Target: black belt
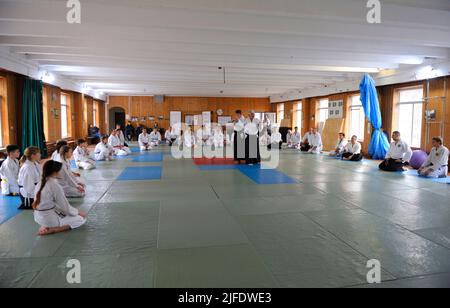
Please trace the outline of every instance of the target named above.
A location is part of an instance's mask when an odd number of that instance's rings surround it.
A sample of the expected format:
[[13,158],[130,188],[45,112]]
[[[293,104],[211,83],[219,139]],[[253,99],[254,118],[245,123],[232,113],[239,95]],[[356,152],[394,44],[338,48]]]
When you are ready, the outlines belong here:
[[51,211],[55,209],[56,207],[55,205],[54,207],[50,209],[42,210],[36,209],[36,211],[41,212]]

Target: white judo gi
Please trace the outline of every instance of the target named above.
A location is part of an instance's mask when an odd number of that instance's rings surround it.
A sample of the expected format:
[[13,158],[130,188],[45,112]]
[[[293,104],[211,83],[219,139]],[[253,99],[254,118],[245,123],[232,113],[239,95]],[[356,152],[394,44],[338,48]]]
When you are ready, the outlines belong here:
[[150,150],[152,149],[150,136],[147,132],[146,134],[142,133],[141,133],[138,138],[138,140],[139,146],[141,151],[145,151]]
[[114,149],[114,154],[118,156],[126,156],[131,154],[132,153],[130,149],[127,147],[123,146],[123,145],[119,137],[111,135],[108,140],[108,144]]
[[391,159],[396,160],[403,160],[404,162],[408,162],[412,159],[413,152],[409,145],[405,142],[401,140],[402,141],[400,141],[396,143],[395,141],[391,143],[389,151],[386,156],[387,160]]
[[112,156],[114,152],[114,149],[108,144],[106,144],[102,142],[101,142],[97,144],[95,148],[94,153],[95,160],[99,161],[110,160],[112,159]]
[[96,164],[94,160],[90,158],[88,153],[82,148],[78,146],[74,151],[73,153],[73,157],[78,168],[86,170],[90,170],[95,168]]
[[158,132],[153,132],[149,134],[150,142],[151,146],[154,147],[158,146],[161,143],[162,139],[161,134]]
[[191,132],[192,131],[185,131],[183,135],[183,145],[188,148],[193,148],[191,147],[195,146],[195,139]]
[[[79,215],[79,211],[71,206],[65,196],[63,188],[59,184],[57,179],[53,178],[49,178],[46,183],[46,184],[41,193],[41,199],[37,209],[34,212],[34,218],[36,223],[43,227],[49,228],[53,228],[66,226],[70,226],[71,229],[75,229],[80,227],[86,223],[86,219],[80,216]],[[35,195],[39,191],[41,184],[39,183],[35,189]]]
[[271,140],[270,138],[272,144],[280,144],[278,143],[282,142],[282,137],[281,133],[277,132],[273,132],[275,133],[272,133],[271,138]]
[[42,171],[40,164],[36,162],[32,162],[28,160],[26,160],[20,169],[18,178],[18,182],[20,189],[20,194],[25,207],[31,208],[32,202],[34,198],[35,186],[41,181]]
[[330,152],[330,156],[340,156],[346,151],[346,147],[347,147],[348,142],[345,138],[343,139],[338,141],[336,146],[334,150]]
[[309,137],[309,144],[311,147],[311,149],[307,152],[310,153],[315,154],[319,154],[321,153],[323,149],[323,145],[322,140],[320,133],[316,133],[314,134],[310,134]]
[[212,143],[216,148],[220,148],[224,147],[224,135],[221,129],[215,129],[211,138],[212,139]]
[[433,147],[430,154],[420,170],[419,171],[420,175],[432,178],[443,178],[447,177],[448,173],[448,169],[449,151],[445,146],[441,146],[438,148]]
[[170,130],[167,130],[165,133],[165,137],[164,137],[167,142],[170,142],[172,138],[172,134]]
[[52,154],[51,159],[55,161],[60,161],[60,153],[59,155],[58,151],[54,151]]
[[124,134],[122,130],[119,130],[118,133],[117,137],[118,137],[120,141],[120,145],[123,146],[125,146],[125,138]]
[[19,170],[20,172],[19,161],[16,159],[12,159],[8,157],[3,163],[0,168],[1,184],[2,194],[5,195],[14,194],[18,194],[20,190],[19,187],[18,180]]
[[80,198],[85,196],[85,192],[78,191],[79,184],[85,184],[73,174],[69,162],[61,159],[60,161],[63,165],[59,175],[58,182],[62,187],[67,198]]
[[289,147],[294,148],[298,148],[300,144],[302,138],[299,132],[295,133],[295,132],[291,134],[290,138]]

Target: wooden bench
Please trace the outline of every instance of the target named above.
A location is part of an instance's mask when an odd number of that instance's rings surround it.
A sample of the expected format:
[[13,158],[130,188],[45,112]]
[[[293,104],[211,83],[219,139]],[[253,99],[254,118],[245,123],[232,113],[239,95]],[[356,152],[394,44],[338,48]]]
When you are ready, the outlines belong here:
[[[52,142],[50,143],[46,143],[47,151],[49,156],[51,156],[56,150],[56,142]],[[74,149],[75,149],[76,145],[76,143],[74,139],[72,138],[66,138],[68,139],[63,139],[65,140],[69,143],[67,144]]]

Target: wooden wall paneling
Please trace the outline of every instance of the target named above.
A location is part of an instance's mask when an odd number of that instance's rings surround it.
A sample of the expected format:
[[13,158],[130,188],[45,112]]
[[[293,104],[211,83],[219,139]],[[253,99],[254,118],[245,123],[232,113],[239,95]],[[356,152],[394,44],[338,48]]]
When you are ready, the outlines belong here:
[[44,117],[44,130],[46,134],[46,138],[48,143],[52,143],[57,141],[57,140],[61,139],[61,91],[59,88],[49,85],[45,84],[43,88]]
[[[425,88],[424,95],[429,97],[428,106],[428,110],[436,110],[436,120],[429,124],[427,131],[426,123],[423,123],[422,147],[429,151],[430,151],[432,147],[431,143],[431,139],[436,136],[443,136],[444,134],[446,110],[441,98],[445,96],[445,78],[439,78],[437,79],[430,80],[429,85],[429,93],[425,82]],[[428,130],[428,137],[426,134]]]
[[106,120],[105,115],[105,103],[101,101],[97,101],[98,107],[97,113],[98,113],[99,124],[100,132],[103,134],[105,134],[107,130]]
[[94,109],[93,102],[93,98],[88,96],[85,96],[86,112],[86,116],[87,124],[89,125],[94,123],[93,114],[93,107]]
[[8,128],[9,128],[8,106],[7,83],[7,79],[4,77],[0,76],[0,101],[1,115],[2,131],[0,132],[2,139],[2,144],[0,144],[0,146],[5,146],[9,144],[10,142],[10,132]]
[[[242,109],[245,114],[252,110],[260,112],[269,112],[273,109],[268,98],[225,98],[203,97],[174,97],[166,96],[164,103],[154,103],[153,97],[145,96],[141,96],[131,97],[131,109],[128,105],[128,97],[112,96],[109,100],[108,108],[120,107],[125,109],[132,116],[142,117],[150,115],[154,116],[161,127],[167,129],[170,124],[170,111],[181,111],[183,121],[186,115],[199,115],[204,111],[211,111],[212,115],[212,121],[217,121],[217,116],[216,112],[219,108],[223,110],[225,116],[232,116],[236,109]],[[149,127],[153,126],[155,121],[151,121],[147,120],[142,123]],[[159,120],[158,116],[163,116],[165,120]]]
[[88,131],[87,127],[84,127],[85,123],[84,122],[84,112],[83,95],[79,93],[73,93],[73,107],[74,119],[73,123],[75,131],[75,135],[74,138],[86,138],[87,136],[87,131]]
[[450,148],[450,77],[447,77],[446,87],[445,92],[446,100],[445,125],[444,138],[444,142],[448,148],[449,146]]

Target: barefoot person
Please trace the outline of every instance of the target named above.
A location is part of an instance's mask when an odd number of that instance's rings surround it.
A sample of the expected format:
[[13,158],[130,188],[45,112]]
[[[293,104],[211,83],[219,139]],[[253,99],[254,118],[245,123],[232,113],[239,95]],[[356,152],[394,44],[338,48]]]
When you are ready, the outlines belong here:
[[392,136],[393,142],[391,143],[389,152],[387,154],[385,160],[378,166],[381,170],[390,172],[405,171],[404,166],[410,162],[413,153],[410,147],[406,142],[402,141],[400,133],[401,132],[395,131]]
[[345,152],[348,142],[345,137],[345,134],[343,133],[339,133],[339,137],[335,150],[329,153],[331,154],[328,154],[332,157],[341,157],[344,152]]
[[18,159],[20,156],[20,148],[16,145],[8,145],[6,149],[8,155],[5,161],[1,165],[0,170],[1,182],[1,186],[2,194],[5,195],[15,196],[19,195],[19,190],[20,190],[18,182],[18,178],[20,167]]
[[448,170],[449,150],[443,145],[443,141],[441,137],[434,137],[432,140],[433,147],[430,154],[425,162],[422,166],[418,171],[419,175],[424,177],[435,178],[446,178],[448,174]]
[[350,143],[347,144],[345,148],[344,152],[342,155],[342,160],[349,161],[360,161],[363,159],[363,155],[361,153],[362,146],[361,145],[358,141],[357,142],[358,138],[357,136],[353,136]]
[[35,196],[35,200],[33,204],[35,222],[41,226],[38,233],[41,236],[63,232],[78,228],[85,224],[86,220],[86,215],[71,206],[65,196],[64,192],[57,179],[63,167],[62,163],[51,160],[44,164],[41,182],[36,187]]
[[321,153],[323,149],[323,145],[321,135],[317,130],[317,129],[314,128],[311,135],[310,136],[309,142],[310,148],[308,152],[308,153],[313,154],[321,154]]

